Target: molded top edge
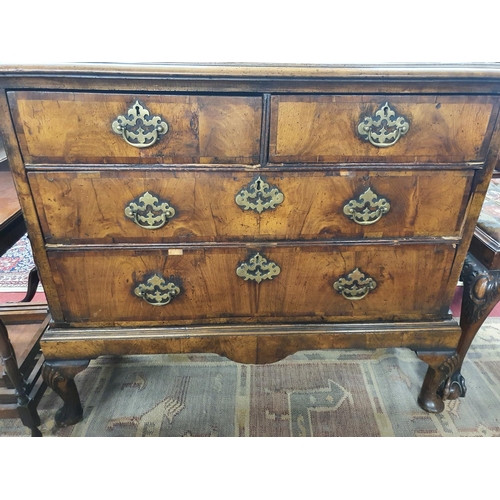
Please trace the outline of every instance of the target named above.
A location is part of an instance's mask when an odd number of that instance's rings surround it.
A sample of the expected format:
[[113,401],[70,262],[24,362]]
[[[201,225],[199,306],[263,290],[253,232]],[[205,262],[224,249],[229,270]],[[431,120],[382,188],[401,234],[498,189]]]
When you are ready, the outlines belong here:
[[66,63],[62,64],[34,65],[0,65],[0,77],[50,76],[54,77],[133,76],[143,77],[234,78],[309,78],[372,79],[392,78],[399,79],[440,79],[444,78],[457,79],[500,79],[500,63],[426,64],[383,64],[349,65],[272,64],[224,63],[146,63],[133,64],[125,63]]

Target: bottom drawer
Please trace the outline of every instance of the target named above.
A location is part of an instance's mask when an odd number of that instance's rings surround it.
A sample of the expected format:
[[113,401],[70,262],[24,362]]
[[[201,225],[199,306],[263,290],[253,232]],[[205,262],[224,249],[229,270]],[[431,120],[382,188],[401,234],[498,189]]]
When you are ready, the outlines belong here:
[[164,249],[49,251],[48,255],[63,311],[64,318],[53,318],[57,323],[84,324],[88,326],[187,324],[262,322],[307,322],[385,321],[419,319],[439,319],[447,316],[449,304],[445,302],[448,277],[455,253],[453,244],[372,244],[368,245],[333,245],[234,247],[203,247]]

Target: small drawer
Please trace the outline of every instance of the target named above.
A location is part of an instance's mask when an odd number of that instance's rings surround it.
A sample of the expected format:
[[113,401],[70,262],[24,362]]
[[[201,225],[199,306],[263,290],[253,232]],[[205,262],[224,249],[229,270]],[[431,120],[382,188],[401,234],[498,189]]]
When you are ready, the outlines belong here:
[[489,96],[375,96],[371,95],[359,96],[272,96],[269,162],[280,163],[376,162],[405,163],[451,163],[484,160],[498,110],[498,98]]
[[36,92],[18,91],[8,95],[24,159],[27,164],[54,163],[150,163],[165,164],[180,163],[225,164],[230,163],[257,164],[259,159],[262,112],[262,101],[260,97],[131,94],[112,94],[57,92]]
[[156,250],[146,249],[111,251],[49,251],[48,255],[64,316],[64,321],[75,324],[116,325],[123,323],[139,325],[200,324],[227,322],[267,322],[384,321],[414,319],[443,319],[448,313],[446,288],[450,270],[455,254],[454,246],[442,244],[428,245],[396,245],[349,246],[345,245],[225,247],[191,247]]
[[29,172],[28,177],[46,242],[50,244],[75,244],[199,242],[206,241],[304,240],[392,238],[403,237],[459,237],[472,179],[472,171],[456,170],[359,171],[349,170],[330,172],[319,171],[289,172],[264,171],[254,172],[126,170],[101,170],[90,172]]

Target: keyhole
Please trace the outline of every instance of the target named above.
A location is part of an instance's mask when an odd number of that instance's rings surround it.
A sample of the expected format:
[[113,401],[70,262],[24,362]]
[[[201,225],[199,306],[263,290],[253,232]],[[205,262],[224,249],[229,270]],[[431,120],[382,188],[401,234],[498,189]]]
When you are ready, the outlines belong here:
[[138,105],[135,106],[135,107],[137,115],[140,115],[140,109]]
[[259,180],[257,180],[256,186],[258,191],[259,190],[261,189],[261,181]]

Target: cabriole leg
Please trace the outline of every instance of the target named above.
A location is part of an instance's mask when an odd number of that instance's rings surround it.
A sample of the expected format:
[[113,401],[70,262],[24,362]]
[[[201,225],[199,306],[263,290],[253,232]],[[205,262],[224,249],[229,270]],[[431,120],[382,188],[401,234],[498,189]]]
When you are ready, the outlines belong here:
[[441,389],[443,397],[447,399],[454,399],[465,396],[466,392],[465,380],[461,373],[461,368],[466,355],[478,331],[492,310],[500,300],[500,271],[496,270],[490,271],[485,267],[469,253],[463,267],[461,278],[463,282],[463,292],[460,323],[462,334],[457,349],[459,357],[458,365],[451,377],[446,380]]
[[74,381],[74,377],[88,366],[90,360],[46,360],[43,366],[42,373],[43,378],[49,387],[61,397],[64,403],[62,407],[56,412],[55,418],[55,422],[58,427],[64,427],[76,424],[83,419],[83,412],[77,388]]

